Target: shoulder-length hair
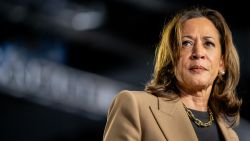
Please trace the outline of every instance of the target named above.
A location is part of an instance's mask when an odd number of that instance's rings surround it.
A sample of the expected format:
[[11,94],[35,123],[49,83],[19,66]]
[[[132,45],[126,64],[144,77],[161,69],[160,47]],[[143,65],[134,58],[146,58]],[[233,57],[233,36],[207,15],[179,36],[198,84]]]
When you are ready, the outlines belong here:
[[176,80],[174,72],[174,69],[177,63],[179,55],[179,47],[181,44],[181,38],[180,32],[182,24],[186,21],[193,18],[204,17],[210,20],[215,26],[219,32],[220,38],[220,42],[226,70],[224,75],[218,75],[214,82],[212,91],[209,100],[209,106],[213,112],[216,117],[221,116],[225,116],[229,123],[233,126],[238,124],[240,113],[239,115],[240,108],[242,101],[237,97],[236,88],[238,84],[240,75],[240,69],[239,58],[232,38],[232,34],[223,16],[217,11],[212,9],[196,7],[186,10],[184,10],[175,15],[165,26],[162,33],[161,39],[157,47],[155,57],[155,64],[154,68],[153,77],[149,83],[145,87],[145,91],[157,96],[163,97],[174,98],[178,98],[175,96],[168,93],[177,93],[177,95],[179,91],[176,87]]

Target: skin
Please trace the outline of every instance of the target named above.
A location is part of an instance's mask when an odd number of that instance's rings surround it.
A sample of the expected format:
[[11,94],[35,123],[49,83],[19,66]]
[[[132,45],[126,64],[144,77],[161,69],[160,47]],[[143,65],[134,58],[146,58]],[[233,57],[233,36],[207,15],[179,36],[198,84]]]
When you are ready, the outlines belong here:
[[207,111],[208,100],[211,92],[214,81],[220,72],[224,70],[224,64],[223,57],[221,54],[220,36],[218,31],[211,21],[204,17],[196,18],[190,19],[184,22],[181,29],[182,45],[180,48],[180,54],[178,62],[175,68],[175,74],[177,81],[177,85],[180,91],[181,99],[184,104],[189,108],[200,111]]

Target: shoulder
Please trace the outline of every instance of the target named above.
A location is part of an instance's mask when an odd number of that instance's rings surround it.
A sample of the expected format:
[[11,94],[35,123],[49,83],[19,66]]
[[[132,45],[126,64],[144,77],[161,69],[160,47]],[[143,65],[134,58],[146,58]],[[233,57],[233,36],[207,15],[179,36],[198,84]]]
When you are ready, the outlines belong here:
[[149,107],[147,106],[155,107],[160,103],[164,103],[164,105],[168,104],[172,104],[178,102],[179,100],[178,96],[174,94],[167,97],[158,97],[152,94],[148,93],[144,91],[138,91],[122,90],[114,97],[113,102],[114,103],[124,103],[129,106],[128,103],[135,103],[144,106]]
[[124,109],[133,110],[132,106],[133,108],[138,107],[136,108],[143,107],[148,107],[150,105],[156,105],[157,101],[157,97],[151,94],[144,91],[138,91],[122,90],[114,97],[112,102],[110,106],[110,109],[115,108],[120,108]]
[[114,97],[114,101],[124,101],[126,103],[132,102],[135,103],[155,103],[153,102],[157,100],[157,97],[151,94],[144,91],[133,91],[127,90],[123,90],[121,91]]
[[133,91],[127,90],[123,90],[119,92],[115,97],[116,98],[124,98],[133,97],[137,99],[141,99],[139,98],[146,99],[155,98],[157,97],[153,95],[144,91]]

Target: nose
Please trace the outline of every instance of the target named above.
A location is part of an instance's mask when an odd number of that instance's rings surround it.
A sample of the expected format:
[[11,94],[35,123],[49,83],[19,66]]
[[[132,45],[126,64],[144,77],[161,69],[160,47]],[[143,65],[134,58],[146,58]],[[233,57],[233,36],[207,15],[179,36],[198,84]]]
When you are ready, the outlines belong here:
[[201,42],[196,42],[193,47],[191,58],[191,59],[195,60],[200,59],[205,59],[205,49],[202,44]]

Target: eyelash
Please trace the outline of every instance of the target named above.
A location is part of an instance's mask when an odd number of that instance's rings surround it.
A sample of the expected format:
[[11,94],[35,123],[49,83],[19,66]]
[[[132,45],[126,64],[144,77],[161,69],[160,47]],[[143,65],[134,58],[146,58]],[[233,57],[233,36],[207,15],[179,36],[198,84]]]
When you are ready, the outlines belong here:
[[[182,44],[182,46],[185,46],[183,47],[187,46],[192,46],[193,44],[193,42],[191,41],[183,41]],[[215,44],[212,42],[208,41],[203,44],[207,47],[215,47]],[[189,44],[190,45],[188,45],[188,44]]]
[[215,44],[214,43],[207,41],[209,42],[205,42],[205,45],[209,47],[215,47]]
[[[183,41],[182,44],[182,46],[189,46],[194,44],[190,41]],[[191,45],[186,45],[189,44]]]

